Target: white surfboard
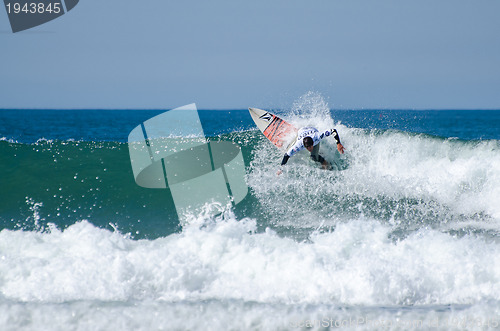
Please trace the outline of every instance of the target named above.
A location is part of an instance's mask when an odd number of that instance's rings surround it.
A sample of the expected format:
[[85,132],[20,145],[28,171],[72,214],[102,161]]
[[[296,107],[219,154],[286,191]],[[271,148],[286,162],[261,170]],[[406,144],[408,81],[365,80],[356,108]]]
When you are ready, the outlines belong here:
[[288,146],[295,140],[298,130],[291,124],[272,113],[261,109],[253,108],[249,108],[249,111],[254,121],[261,132],[278,148],[283,148]]

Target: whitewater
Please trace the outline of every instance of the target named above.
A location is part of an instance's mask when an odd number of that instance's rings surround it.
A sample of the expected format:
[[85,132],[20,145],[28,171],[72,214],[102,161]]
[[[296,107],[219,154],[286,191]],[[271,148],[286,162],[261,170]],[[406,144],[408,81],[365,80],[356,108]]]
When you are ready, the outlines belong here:
[[317,168],[305,152],[290,159],[281,177],[275,175],[282,156],[254,127],[244,127],[211,137],[240,144],[245,160],[249,196],[241,203],[215,217],[196,215],[183,227],[165,210],[172,207],[159,190],[152,192],[134,187],[125,142],[59,139],[26,142],[4,130],[0,134],[2,195],[0,205],[0,330],[266,330],[323,329],[386,330],[483,330],[500,329],[500,139],[469,139],[431,134],[415,128],[371,128],[349,125],[339,120],[318,94],[306,94],[287,110],[276,112],[297,126],[313,125],[321,130],[336,127],[347,153],[339,156],[334,141],[323,140],[320,153],[337,167],[333,172]]

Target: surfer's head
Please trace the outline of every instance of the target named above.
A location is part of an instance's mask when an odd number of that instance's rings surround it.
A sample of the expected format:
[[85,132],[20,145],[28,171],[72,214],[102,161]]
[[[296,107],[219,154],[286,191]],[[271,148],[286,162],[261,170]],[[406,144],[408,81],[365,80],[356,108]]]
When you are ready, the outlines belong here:
[[303,144],[306,149],[310,152],[312,152],[313,147],[314,143],[312,138],[308,136],[304,138],[303,139]]

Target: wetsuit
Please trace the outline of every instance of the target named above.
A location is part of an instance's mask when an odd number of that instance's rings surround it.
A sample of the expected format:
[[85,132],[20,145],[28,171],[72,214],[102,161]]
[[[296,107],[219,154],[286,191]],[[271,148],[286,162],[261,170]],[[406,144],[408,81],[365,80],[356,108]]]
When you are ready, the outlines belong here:
[[334,129],[325,131],[320,133],[316,128],[310,127],[303,127],[298,132],[296,141],[285,154],[282,161],[281,165],[285,165],[290,157],[294,155],[305,148],[302,140],[306,137],[311,137],[313,141],[313,145],[314,147],[311,153],[311,157],[314,161],[322,163],[326,160],[319,154],[319,148],[320,140],[326,137],[333,136],[338,144],[340,144],[340,140],[337,131]]

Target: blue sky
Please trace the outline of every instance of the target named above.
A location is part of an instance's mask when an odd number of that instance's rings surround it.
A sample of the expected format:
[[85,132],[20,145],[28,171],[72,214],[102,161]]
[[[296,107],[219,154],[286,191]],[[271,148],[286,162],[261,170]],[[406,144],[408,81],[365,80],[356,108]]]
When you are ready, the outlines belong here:
[[26,31],[12,34],[5,9],[0,11],[0,108],[147,108],[168,109],[195,102],[200,109],[238,109],[250,106],[265,108],[286,108],[307,91],[316,91],[322,94],[332,108],[343,109],[378,108],[431,109],[500,109],[500,0],[430,0],[411,1],[401,0],[352,0],[200,1],[155,1],[82,0],[74,9],[56,20]]

